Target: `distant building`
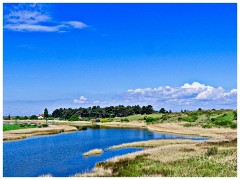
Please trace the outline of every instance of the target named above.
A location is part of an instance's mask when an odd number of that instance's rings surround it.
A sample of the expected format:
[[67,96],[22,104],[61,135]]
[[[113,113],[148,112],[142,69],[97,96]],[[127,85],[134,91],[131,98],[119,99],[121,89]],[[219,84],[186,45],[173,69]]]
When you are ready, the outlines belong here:
[[44,119],[44,114],[39,114],[38,119]]

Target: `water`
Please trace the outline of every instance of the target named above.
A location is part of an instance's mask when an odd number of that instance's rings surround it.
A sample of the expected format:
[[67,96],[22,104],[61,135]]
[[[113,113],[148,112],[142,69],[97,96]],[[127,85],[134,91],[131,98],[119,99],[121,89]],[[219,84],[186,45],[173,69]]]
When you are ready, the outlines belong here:
[[[65,134],[65,133],[55,135],[34,137],[27,138],[27,139],[3,143],[3,173],[4,177],[35,177],[49,173],[56,177],[67,177],[82,172],[89,172],[94,167],[95,163],[108,159],[115,156],[137,151],[144,149],[142,148],[127,148],[116,150],[106,150],[109,146],[118,145],[124,143],[147,140],[154,139],[168,139],[179,138],[199,140],[203,140],[206,138],[180,136],[168,134],[161,134],[141,129],[124,129],[116,128],[96,129],[88,128],[87,130],[74,132]],[[82,154],[94,148],[101,148],[105,151],[102,155],[85,157]]]

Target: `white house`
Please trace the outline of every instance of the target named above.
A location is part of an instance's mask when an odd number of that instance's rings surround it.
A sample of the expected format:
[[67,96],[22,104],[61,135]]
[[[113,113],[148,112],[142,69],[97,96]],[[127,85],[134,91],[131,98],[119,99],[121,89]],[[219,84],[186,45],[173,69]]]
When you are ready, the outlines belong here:
[[44,114],[39,114],[38,119],[44,119]]

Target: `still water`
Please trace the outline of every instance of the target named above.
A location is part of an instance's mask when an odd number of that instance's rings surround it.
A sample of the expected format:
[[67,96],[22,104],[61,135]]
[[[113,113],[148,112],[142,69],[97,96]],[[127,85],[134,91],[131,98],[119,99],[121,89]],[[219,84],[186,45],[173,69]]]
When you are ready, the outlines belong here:
[[[207,138],[181,136],[169,134],[161,134],[142,129],[131,129],[109,128],[94,129],[88,128],[88,130],[69,133],[63,133],[55,135],[32,137],[25,139],[16,141],[4,142],[3,145],[3,173],[4,177],[35,177],[49,173],[56,177],[67,177],[78,173],[91,171],[91,170],[97,162],[103,161],[112,157],[142,150],[142,148],[127,148],[115,150],[106,150],[108,147],[125,143],[155,139],[169,139],[180,138],[198,140],[203,140]],[[85,157],[82,154],[94,148],[102,148],[104,151],[102,155]]]

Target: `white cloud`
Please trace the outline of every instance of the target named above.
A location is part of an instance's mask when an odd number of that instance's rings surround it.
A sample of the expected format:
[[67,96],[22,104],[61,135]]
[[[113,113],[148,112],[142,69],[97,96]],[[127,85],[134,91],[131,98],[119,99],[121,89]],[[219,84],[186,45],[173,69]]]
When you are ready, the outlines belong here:
[[53,19],[47,12],[46,8],[41,4],[20,4],[16,5],[12,5],[9,9],[4,9],[5,13],[4,18],[4,29],[14,31],[18,31],[23,32],[21,31],[38,32],[64,32],[68,31],[72,29],[80,29],[88,27],[86,24],[80,21],[67,21],[63,22],[59,21],[59,22],[53,20]]
[[86,103],[87,99],[86,97],[82,96],[81,95],[79,99],[75,99],[74,98],[73,103],[78,104],[82,104]]
[[67,21],[69,22],[64,22],[64,24],[69,25],[75,28],[80,29],[87,27],[89,27],[87,25],[82,22],[78,21]]
[[151,104],[155,109],[159,109],[162,107],[178,111],[182,109],[187,109],[191,110],[196,109],[200,107],[204,109],[210,109],[214,108],[217,109],[226,108],[230,108],[235,109],[237,102],[237,89],[234,89],[227,91],[222,87],[215,87],[207,85],[202,84],[197,82],[187,83],[181,86],[176,87],[168,86],[162,86],[155,88],[140,88],[128,90],[126,93],[122,93],[110,98],[107,96],[105,97],[101,96],[94,100],[87,100],[83,95],[78,99],[74,99],[74,103],[78,104],[82,104],[84,106],[92,106],[97,104],[101,106],[124,105],[142,105],[140,106]]
[[54,32],[59,31],[60,27],[61,26],[46,26],[42,25],[28,24],[8,24],[3,27],[6,29],[8,29],[14,31],[28,31],[33,32],[31,31],[40,32]]
[[233,89],[227,92],[221,87],[214,87],[205,85],[197,82],[193,82],[192,84],[187,83],[182,86],[178,87],[163,86],[156,88],[147,88],[131,90],[128,90],[126,95],[123,97],[125,101],[128,100],[134,104],[134,102],[140,102],[146,104],[154,104],[157,106],[163,105],[178,106],[186,105],[199,106],[203,105],[214,106],[219,104],[223,105],[236,104],[237,98],[237,90]]

